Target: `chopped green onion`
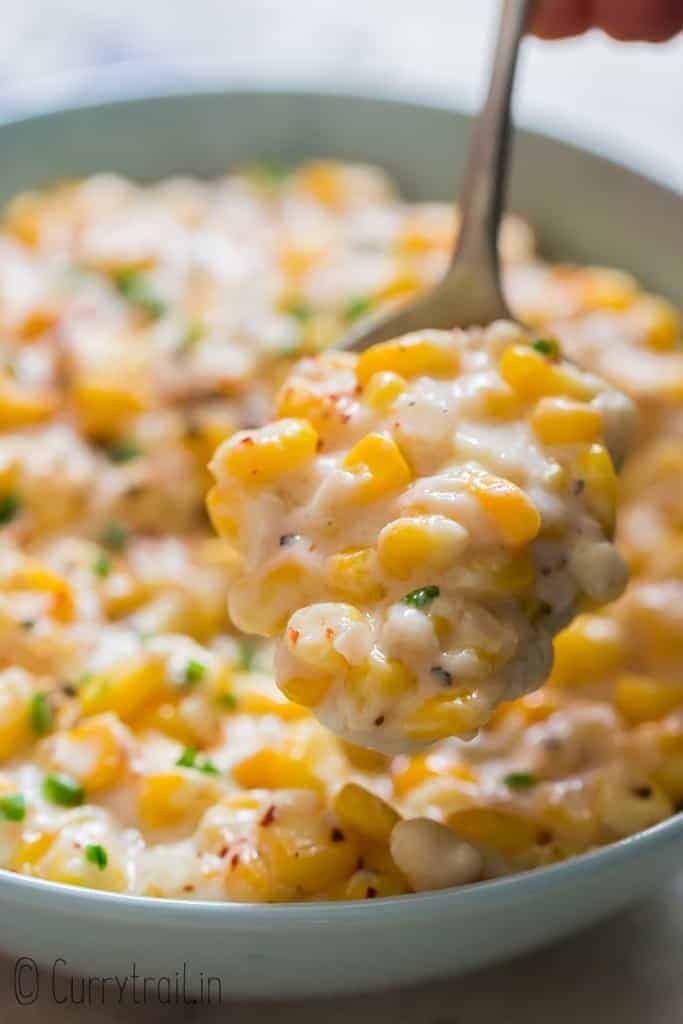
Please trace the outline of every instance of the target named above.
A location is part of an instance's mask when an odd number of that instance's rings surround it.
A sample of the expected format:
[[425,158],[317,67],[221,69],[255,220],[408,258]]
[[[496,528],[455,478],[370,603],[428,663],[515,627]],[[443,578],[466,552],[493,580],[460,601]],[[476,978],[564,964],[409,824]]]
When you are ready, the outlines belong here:
[[196,766],[197,751],[195,747],[186,747],[176,762],[176,765],[182,767],[192,768]]
[[193,685],[199,682],[204,678],[206,671],[206,666],[201,662],[192,658],[186,665],[184,676],[186,683]]
[[134,459],[140,456],[142,452],[139,446],[134,440],[128,439],[124,439],[111,443],[107,448],[107,454],[111,461],[115,463],[125,463]]
[[265,159],[251,164],[245,169],[247,175],[254,179],[258,183],[271,186],[279,185],[288,177],[291,172],[287,166],[278,161]]
[[560,354],[560,349],[558,341],[553,338],[541,338],[533,342],[532,346],[535,351],[552,358],[557,358]]
[[88,844],[85,849],[85,856],[87,861],[96,865],[100,870],[104,870],[107,866],[108,860],[108,856],[104,847],[99,844]]
[[0,497],[0,527],[9,524],[17,515],[21,509],[22,505],[22,501],[18,495],[11,492],[9,492]]
[[228,711],[234,711],[237,709],[238,703],[236,696],[231,693],[224,693],[217,697],[216,701],[219,706]]
[[114,277],[114,284],[120,295],[143,310],[153,319],[159,319],[166,312],[166,305],[154,292],[144,274],[132,269],[126,269],[118,272]]
[[43,795],[47,801],[66,807],[76,807],[81,805],[85,798],[85,793],[82,785],[67,775],[62,773],[48,774],[44,780],[42,789]]
[[30,705],[30,717],[32,730],[37,735],[44,735],[49,731],[52,725],[52,715],[48,701],[47,694],[43,693],[37,693],[32,699]]
[[19,822],[24,820],[26,812],[25,798],[21,793],[6,795],[0,798],[0,816],[6,820],[12,822]]
[[237,668],[241,671],[248,672],[252,670],[256,654],[256,646],[252,643],[248,641],[241,641],[239,647],[239,652]]
[[204,335],[206,330],[203,324],[195,319],[187,323],[181,336],[179,345],[182,350],[186,351],[191,349],[201,340]]
[[359,296],[349,301],[344,310],[343,316],[345,321],[349,322],[353,322],[365,315],[372,309],[373,303],[372,299],[366,296]]
[[511,789],[522,791],[532,788],[536,783],[536,779],[531,772],[518,771],[507,774],[502,781]]
[[110,522],[104,529],[100,538],[102,545],[113,551],[118,552],[122,551],[125,546],[127,539],[127,532],[122,526],[114,522]]
[[92,569],[93,573],[101,579],[105,579],[111,571],[111,560],[105,552],[100,552],[93,564]]
[[423,609],[428,608],[431,604],[440,594],[440,590],[438,586],[431,585],[417,589],[405,595],[400,601],[409,606],[419,609]]
[[185,748],[181,756],[176,762],[177,766],[188,768],[192,768],[207,774],[216,775],[220,774],[219,770],[210,759],[206,758],[198,760],[197,752],[196,748],[190,746]]
[[284,307],[284,312],[298,320],[302,324],[307,323],[313,315],[314,311],[310,304],[303,301],[293,301]]

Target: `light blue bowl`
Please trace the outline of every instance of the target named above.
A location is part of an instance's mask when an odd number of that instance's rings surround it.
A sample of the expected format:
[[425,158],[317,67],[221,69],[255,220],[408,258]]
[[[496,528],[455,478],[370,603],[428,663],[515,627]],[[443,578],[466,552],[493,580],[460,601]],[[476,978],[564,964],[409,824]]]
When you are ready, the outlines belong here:
[[[0,945],[6,952],[50,963],[60,956],[67,972],[104,976],[136,974],[171,978],[185,966],[188,987],[200,993],[209,975],[221,978],[223,997],[269,997],[357,991],[415,982],[464,971],[540,946],[611,914],[666,878],[679,865],[683,843],[683,817],[677,817],[607,848],[535,872],[453,890],[359,903],[252,905],[151,900],[70,888],[0,871]],[[442,109],[383,100],[311,94],[240,92],[167,96],[70,110],[0,126],[0,201],[19,190],[59,178],[108,169],[149,180],[175,173],[218,174],[235,162],[265,156],[292,161],[317,154],[382,163],[411,196],[450,198],[461,168],[468,118]],[[599,157],[537,135],[518,134],[510,205],[537,225],[544,253],[585,262],[610,264],[632,271],[649,286],[683,303],[683,281],[680,274],[680,196]]]

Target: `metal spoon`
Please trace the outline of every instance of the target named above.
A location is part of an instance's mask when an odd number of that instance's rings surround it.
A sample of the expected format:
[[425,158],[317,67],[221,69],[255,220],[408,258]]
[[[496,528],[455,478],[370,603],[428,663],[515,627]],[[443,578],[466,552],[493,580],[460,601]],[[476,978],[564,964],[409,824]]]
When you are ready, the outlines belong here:
[[533,0],[503,0],[496,48],[487,98],[475,124],[466,167],[460,202],[462,213],[461,227],[449,268],[442,280],[429,292],[400,310],[387,312],[368,319],[344,336],[337,347],[359,352],[376,343],[414,331],[428,328],[443,329],[488,324],[497,319],[511,317],[502,292],[497,245],[507,170],[510,130],[510,104],[519,47]]

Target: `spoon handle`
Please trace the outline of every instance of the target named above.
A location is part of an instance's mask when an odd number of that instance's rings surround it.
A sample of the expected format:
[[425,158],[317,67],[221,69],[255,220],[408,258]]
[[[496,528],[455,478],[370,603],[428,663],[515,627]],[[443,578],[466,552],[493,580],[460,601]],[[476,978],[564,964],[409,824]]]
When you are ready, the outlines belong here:
[[488,93],[484,106],[474,124],[460,197],[460,207],[464,215],[450,268],[457,266],[459,275],[466,265],[476,271],[477,278],[488,277],[492,296],[496,298],[503,314],[506,307],[501,293],[498,263],[498,235],[502,213],[507,171],[510,135],[510,112],[513,83],[519,48],[533,0],[503,0],[499,29]]

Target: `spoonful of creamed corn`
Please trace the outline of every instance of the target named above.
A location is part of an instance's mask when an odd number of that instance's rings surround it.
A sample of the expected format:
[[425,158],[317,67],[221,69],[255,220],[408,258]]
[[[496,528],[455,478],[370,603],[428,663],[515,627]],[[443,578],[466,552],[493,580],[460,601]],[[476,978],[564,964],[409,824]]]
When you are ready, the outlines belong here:
[[535,336],[505,317],[496,252],[515,60],[529,3],[506,0],[489,95],[478,122],[465,178],[462,230],[450,270],[434,290],[405,310],[384,317],[341,342],[344,349],[301,360],[281,386],[273,422],[233,435],[218,448],[210,466],[217,482],[207,500],[214,527],[237,549],[239,564],[228,601],[232,620],[245,632],[278,638],[276,670],[279,687],[291,700],[307,706],[335,733],[355,743],[388,752],[415,749],[448,736],[473,737],[501,701],[513,699],[541,685],[552,665],[552,638],[582,607],[615,599],[626,584],[626,567],[613,545],[616,470],[630,444],[636,414],[628,399],[563,359],[556,339]]

